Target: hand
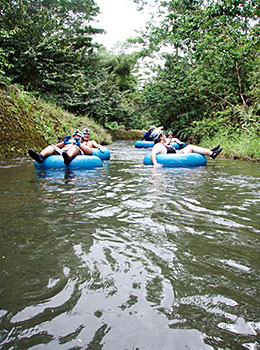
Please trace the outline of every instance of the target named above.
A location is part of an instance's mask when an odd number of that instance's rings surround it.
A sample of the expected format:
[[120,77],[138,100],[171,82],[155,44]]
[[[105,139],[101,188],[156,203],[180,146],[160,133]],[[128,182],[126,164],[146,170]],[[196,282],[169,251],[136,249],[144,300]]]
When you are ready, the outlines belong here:
[[64,142],[63,140],[64,145],[68,144],[71,137],[70,135],[67,135],[64,140]]
[[163,164],[157,163],[155,163],[154,166],[154,168],[159,168],[163,167]]
[[105,152],[105,148],[103,146],[99,146],[98,149],[100,152],[104,153]]
[[75,142],[78,147],[80,147],[80,138],[75,138],[73,139],[77,142]]

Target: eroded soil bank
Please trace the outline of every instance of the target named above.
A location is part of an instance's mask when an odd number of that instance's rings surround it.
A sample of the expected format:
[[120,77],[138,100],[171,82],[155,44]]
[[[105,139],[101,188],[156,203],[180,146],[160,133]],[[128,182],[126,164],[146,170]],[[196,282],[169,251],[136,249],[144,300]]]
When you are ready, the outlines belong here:
[[91,130],[93,139],[102,144],[109,144],[113,141],[121,139],[140,139],[144,132],[139,130],[106,130],[92,120],[86,117],[80,117],[67,112],[58,107],[42,101],[27,93],[21,91],[15,86],[9,86],[0,83],[0,137],[1,141],[0,156],[1,159],[19,155],[25,155],[28,151],[31,148],[39,151],[49,143],[55,143],[61,140],[74,129],[88,126]]

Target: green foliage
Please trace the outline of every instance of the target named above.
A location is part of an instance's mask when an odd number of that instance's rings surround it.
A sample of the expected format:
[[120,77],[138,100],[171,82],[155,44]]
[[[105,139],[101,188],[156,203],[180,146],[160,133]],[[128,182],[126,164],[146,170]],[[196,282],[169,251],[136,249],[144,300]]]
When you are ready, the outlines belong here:
[[97,15],[99,10],[94,0],[72,0],[68,1],[58,0],[35,0],[13,1],[0,0],[0,76],[2,80],[23,85],[27,90],[35,92],[46,100],[61,105],[70,112],[80,115],[87,114],[103,125],[107,122],[116,121],[127,126],[133,126],[133,115],[136,108],[136,102],[132,96],[137,93],[137,80],[133,73],[136,60],[134,55],[121,54],[117,56],[103,50],[97,51],[99,45],[93,42],[94,35],[103,33],[103,30],[92,27],[90,23]]
[[128,128],[131,127],[136,127],[140,119],[141,112],[138,109],[140,97],[140,93],[137,89],[137,79],[133,73],[136,63],[136,59],[135,55],[120,54],[116,56],[103,49],[99,51],[96,70],[98,73],[98,78],[97,83],[93,87],[88,89],[88,94],[91,94],[90,98],[86,99],[88,111],[93,118],[98,120],[104,127],[107,123],[116,122]]
[[[15,106],[21,110],[27,109],[34,117],[38,129],[42,131],[48,141],[55,135],[60,138],[69,131],[68,126],[78,125],[78,117],[87,116],[103,126],[111,128],[145,128],[152,124],[161,125],[174,131],[175,135],[182,139],[192,137],[197,140],[212,137],[217,133],[238,133],[242,130],[257,136],[260,111],[260,100],[259,5],[257,0],[218,0],[153,0],[148,2],[158,5],[158,12],[141,38],[132,41],[143,45],[140,51],[128,55],[123,51],[116,56],[93,42],[94,35],[102,33],[102,29],[94,28],[90,23],[97,15],[99,10],[94,0],[34,0],[14,1],[0,0],[0,79],[5,82],[18,83],[48,102],[47,114],[39,109],[34,113],[34,105],[28,103],[26,93],[21,92],[18,97],[15,92],[9,91],[15,100]],[[154,76],[140,89],[136,73],[137,60],[167,46],[168,51],[163,57],[165,64],[154,69]],[[56,117],[57,111],[55,106],[51,111],[49,101],[66,109]],[[132,0],[144,7],[148,0]],[[101,133],[93,129],[93,137],[99,138]],[[65,113],[69,115],[68,120],[59,117]],[[55,116],[50,121],[49,115]]]
[[243,110],[233,110],[229,106],[227,109],[221,112],[217,112],[209,117],[201,120],[194,120],[189,127],[186,128],[187,131],[191,138],[195,139],[198,143],[202,139],[208,138],[206,139],[214,138],[216,134],[221,134],[228,137],[228,135],[242,131],[253,135],[253,139],[257,135],[260,139],[260,119],[258,115],[253,115],[250,110],[248,114],[245,114]]
[[38,99],[37,103],[39,108],[38,113],[34,113],[34,119],[39,132],[43,135],[48,143],[55,143],[63,139],[65,135],[72,134],[75,129],[82,129],[88,127],[91,131],[91,138],[99,143],[111,143],[111,137],[107,134],[105,130],[93,120],[86,115],[80,117],[67,111],[60,107],[58,107],[54,104],[47,102]]
[[73,73],[80,64],[82,55],[93,47],[91,36],[101,31],[88,26],[88,22],[94,18],[98,12],[98,9],[93,1],[86,2],[81,0],[63,1],[59,0],[47,1],[38,0],[14,1],[9,2],[1,0],[0,5],[1,10],[0,31],[1,48],[3,53],[8,61],[8,65],[5,71],[5,75],[11,78],[12,82],[21,84],[33,90],[38,89],[42,91],[57,83],[57,80],[66,80],[67,75]]
[[115,121],[114,122],[110,122],[106,123],[106,128],[113,130],[116,130],[120,128],[119,124]]
[[193,84],[191,77],[193,73],[189,64],[186,58],[180,59],[176,57],[168,55],[165,68],[160,70],[155,78],[148,84],[144,87],[144,94],[147,108],[150,109],[150,115],[161,124],[168,128],[172,128],[176,135],[185,138],[186,136],[184,129],[185,126],[190,124],[194,118],[199,119],[204,115],[206,107],[199,99],[198,93]]
[[212,138],[203,137],[200,143],[200,146],[210,148],[214,145],[221,144],[222,147],[224,147],[222,154],[227,157],[231,157],[235,159],[240,159],[256,161],[260,162],[260,141],[259,134],[254,133],[243,130],[235,130],[231,130],[232,133],[222,133],[222,131],[218,131]]
[[[150,115],[167,128],[171,128],[178,136],[184,138],[190,135],[199,138],[204,136],[211,137],[218,131],[229,132],[234,130],[246,128],[253,131],[256,120],[259,120],[259,33],[259,5],[257,1],[246,0],[242,2],[235,0],[223,1],[210,1],[164,0],[154,2],[159,4],[158,21],[150,24],[150,31],[143,36],[143,41],[147,46],[145,53],[160,49],[166,45],[172,47],[172,53],[164,55],[165,63],[164,67],[158,67],[155,75],[143,89],[145,104]],[[146,1],[137,1],[144,6]]]

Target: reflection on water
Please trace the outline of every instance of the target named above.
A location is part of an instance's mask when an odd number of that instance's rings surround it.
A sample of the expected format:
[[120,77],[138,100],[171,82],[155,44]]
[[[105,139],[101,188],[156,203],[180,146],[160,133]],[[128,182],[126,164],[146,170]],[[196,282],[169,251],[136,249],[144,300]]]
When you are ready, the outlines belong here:
[[0,163],[1,181],[1,216],[0,252],[1,264],[0,291],[0,339],[1,349],[102,349],[106,350],[137,349],[161,350],[176,349],[257,349],[259,333],[259,235],[260,169],[258,164],[219,159],[213,161],[209,160],[207,166],[194,169],[153,168],[141,165],[147,150],[135,149],[132,142],[115,142],[111,147],[111,160],[101,169],[78,171],[35,171],[30,159],[8,161]]
[[77,169],[72,169],[68,168],[62,169],[45,169],[37,168],[35,169],[36,177],[37,178],[49,178],[53,181],[56,181],[58,179],[62,179],[67,180],[66,182],[67,184],[70,180],[83,178],[86,179],[91,179],[98,178],[102,175],[104,174],[108,174],[110,166],[110,162],[108,161],[104,161],[104,168],[82,169],[83,170]]

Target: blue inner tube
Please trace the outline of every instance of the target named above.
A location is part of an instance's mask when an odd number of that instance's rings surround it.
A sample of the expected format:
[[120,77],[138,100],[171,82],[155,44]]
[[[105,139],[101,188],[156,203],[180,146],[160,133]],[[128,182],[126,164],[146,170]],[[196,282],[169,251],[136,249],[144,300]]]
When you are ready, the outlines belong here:
[[52,155],[48,157],[41,164],[35,161],[35,167],[38,168],[48,169],[55,168],[62,168],[67,169],[65,168],[74,169],[89,169],[97,167],[102,167],[103,163],[102,159],[96,156],[79,155],[74,158],[70,163],[70,164],[65,166],[63,157],[60,155]]
[[[158,163],[163,164],[164,167],[191,167],[204,166],[207,164],[207,160],[205,156],[201,154],[197,153],[177,154],[179,153],[171,153],[169,154],[157,154],[156,158]],[[153,165],[151,157],[151,152],[147,154],[146,154],[144,158],[143,164],[146,165]]]
[[135,147],[138,148],[150,148],[154,146],[154,142],[152,141],[136,141],[135,143]]
[[[154,142],[150,141],[136,141],[135,143],[135,147],[138,148],[152,148],[154,146]],[[181,146],[179,144],[175,143],[171,143],[170,145],[174,147],[178,150],[186,146],[187,145],[183,142]]]
[[102,152],[96,148],[93,148],[93,156],[96,156],[103,160],[109,160],[110,158],[110,152],[107,148],[103,147],[104,148],[104,152]]

